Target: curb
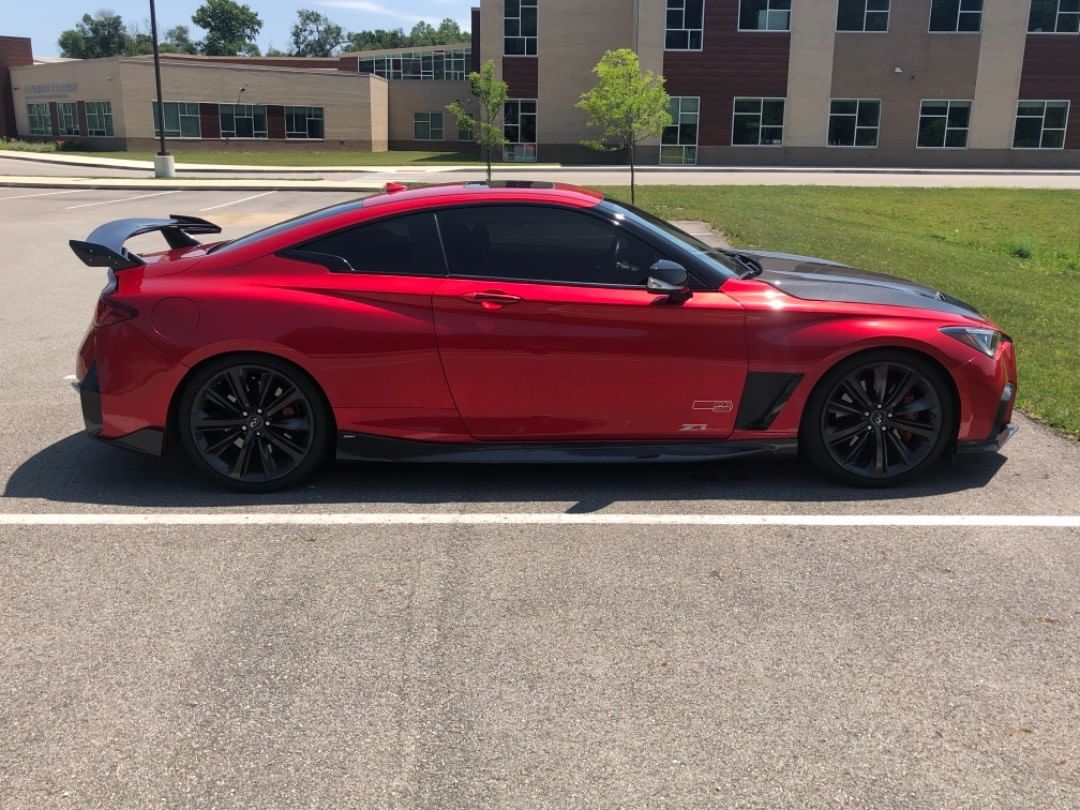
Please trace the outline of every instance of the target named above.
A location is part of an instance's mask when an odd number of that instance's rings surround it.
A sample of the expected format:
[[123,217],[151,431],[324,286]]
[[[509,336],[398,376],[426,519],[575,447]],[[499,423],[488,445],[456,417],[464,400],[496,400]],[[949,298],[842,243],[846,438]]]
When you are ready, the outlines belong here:
[[228,180],[223,179],[219,182],[204,180],[155,180],[93,179],[82,181],[76,178],[28,178],[0,176],[0,188],[21,188],[154,191],[184,190],[201,191],[287,191],[318,192],[380,192],[385,188],[385,183],[331,183],[314,181]]

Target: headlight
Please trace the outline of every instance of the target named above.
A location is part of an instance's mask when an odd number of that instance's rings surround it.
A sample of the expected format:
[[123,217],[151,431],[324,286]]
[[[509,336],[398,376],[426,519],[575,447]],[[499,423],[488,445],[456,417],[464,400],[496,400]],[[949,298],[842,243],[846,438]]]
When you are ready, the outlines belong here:
[[1001,341],[1002,334],[994,329],[974,327],[943,327],[940,331],[960,341],[991,358],[995,357],[997,349]]

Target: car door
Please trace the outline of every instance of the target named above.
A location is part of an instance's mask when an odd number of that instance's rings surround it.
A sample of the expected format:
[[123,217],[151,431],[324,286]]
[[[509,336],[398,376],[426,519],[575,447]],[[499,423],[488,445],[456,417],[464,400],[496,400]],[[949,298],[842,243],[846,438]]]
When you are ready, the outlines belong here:
[[718,291],[700,290],[681,303],[645,290],[651,264],[665,256],[663,248],[598,212],[540,204],[491,204],[442,210],[437,217],[451,273],[432,296],[441,359],[454,400],[470,434],[482,440],[641,440],[722,438],[731,433],[748,366],[743,311],[736,301]]
[[[432,292],[446,279],[446,266],[433,213],[427,212],[403,212],[379,218],[280,252],[282,259],[322,265],[329,272],[299,276],[303,295],[291,303],[290,320],[310,324],[289,334],[285,339],[306,355],[332,387],[338,430],[410,438],[420,435],[468,437],[445,382],[432,319]],[[300,306],[311,307],[310,316],[300,318]]]

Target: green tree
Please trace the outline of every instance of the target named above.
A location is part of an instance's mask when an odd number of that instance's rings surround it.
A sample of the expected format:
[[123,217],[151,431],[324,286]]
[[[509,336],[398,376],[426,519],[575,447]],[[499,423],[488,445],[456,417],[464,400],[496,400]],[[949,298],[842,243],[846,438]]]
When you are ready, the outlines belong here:
[[198,53],[198,43],[191,40],[188,26],[179,25],[165,31],[164,36],[159,45],[161,52],[168,53],[194,54]]
[[439,44],[444,44],[436,42],[437,36],[437,30],[427,22],[421,21],[416,24],[411,30],[409,36],[409,46],[427,46]]
[[74,28],[63,31],[57,40],[63,57],[82,59],[100,58],[124,55],[130,52],[132,45],[131,37],[126,29],[121,16],[108,10],[100,10],[93,15],[84,14]]
[[346,40],[343,29],[329,20],[325,15],[313,10],[303,9],[297,11],[297,21],[291,29],[291,54],[296,56],[317,57],[331,57]]
[[460,43],[468,40],[470,36],[468,32],[463,32],[457,22],[451,18],[444,18],[436,31],[435,40],[435,44],[439,44],[443,45]]
[[581,96],[576,106],[588,113],[588,126],[601,129],[599,139],[583,141],[583,145],[598,151],[627,150],[631,174],[631,201],[635,202],[635,148],[641,140],[660,135],[665,127],[671,124],[670,99],[664,88],[664,77],[642,72],[637,54],[632,49],[620,49],[613,51],[607,51],[593,70],[597,77],[597,84]]
[[405,47],[409,44],[408,37],[401,28],[389,30],[379,29],[371,31],[350,32],[347,36],[347,48],[352,51],[362,51],[379,50]]
[[503,146],[507,142],[502,123],[505,105],[508,98],[508,87],[506,83],[495,78],[495,66],[493,60],[488,60],[481,67],[480,72],[472,72],[469,76],[472,93],[478,109],[475,115],[471,114],[460,101],[453,102],[445,108],[456,118],[459,129],[469,129],[472,133],[473,139],[483,150],[487,166],[487,179],[490,184],[492,177],[492,151]]
[[263,24],[257,13],[245,4],[240,4],[232,0],[206,0],[204,4],[198,8],[192,18],[194,24],[205,31],[207,35],[201,46],[201,53],[208,55],[258,55],[259,49],[255,42]]

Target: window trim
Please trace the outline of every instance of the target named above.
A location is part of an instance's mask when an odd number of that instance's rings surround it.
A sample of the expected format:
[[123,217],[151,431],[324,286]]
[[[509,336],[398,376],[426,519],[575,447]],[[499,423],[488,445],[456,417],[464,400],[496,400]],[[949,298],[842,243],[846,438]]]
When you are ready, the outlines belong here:
[[[501,38],[503,39],[503,57],[518,58],[539,58],[539,33],[540,27],[539,0],[519,0],[518,17],[508,17],[505,8],[505,2],[503,3],[502,26]],[[521,2],[530,2],[529,8],[536,8],[536,34],[532,36],[518,35],[509,38],[505,32],[505,24],[508,19],[518,19],[520,32]],[[506,39],[524,39],[526,53],[520,54],[511,54],[506,52]],[[535,41],[534,53],[528,54],[528,42],[531,39]]]
[[[916,134],[915,145],[917,150],[964,151],[970,149],[971,116],[974,110],[974,99],[953,99],[927,98],[920,99],[916,125]],[[922,111],[923,105],[927,102],[944,102],[949,105],[946,115],[946,122],[945,143],[941,146],[920,146],[919,141],[919,134],[921,130]],[[964,129],[967,134],[964,147],[953,147],[947,146],[948,134],[948,117],[953,103],[967,103],[969,107],[969,125]]]
[[[1017,111],[1014,118],[1013,140],[1010,148],[1015,151],[1026,152],[1054,152],[1066,150],[1070,119],[1072,111],[1071,104],[1071,99],[1017,99]],[[1044,108],[1041,120],[1042,124],[1040,130],[1040,146],[1034,147],[1021,147],[1015,145],[1016,137],[1016,129],[1020,119],[1019,104],[1042,103]],[[1066,106],[1065,117],[1065,125],[1062,131],[1062,147],[1041,147],[1042,137],[1046,129],[1045,123],[1046,111],[1045,105],[1063,102]],[[1027,118],[1034,118],[1034,116],[1023,116]],[[1051,130],[1058,130],[1054,126]]]
[[[665,0],[665,9],[664,46],[663,51],[674,53],[695,53],[704,51],[705,7],[706,0],[702,0],[702,16],[700,29],[691,28],[671,29],[667,23],[667,14],[671,11],[668,7],[668,3],[672,0]],[[698,31],[701,36],[701,46],[697,48],[669,48],[667,45],[667,35],[669,31],[684,31],[688,32]],[[685,24],[685,0],[683,0],[684,4],[683,10],[683,21]]]
[[[931,35],[944,35],[948,36],[963,35],[976,35],[981,36],[983,19],[985,12],[985,0],[982,0],[983,5],[979,12],[979,28],[973,31],[959,30],[959,20],[962,13],[962,8],[963,0],[957,0],[958,8],[953,30],[935,30],[931,28],[933,17],[933,7],[935,0],[931,0],[927,25],[927,32]],[[965,13],[971,14],[972,12]]]
[[[57,137],[81,137],[79,116],[77,102],[71,101],[59,101],[57,105],[58,128]],[[64,115],[63,110],[65,107],[70,108],[71,118],[74,124],[73,131],[64,132]]]
[[[85,100],[85,104],[87,123],[87,133],[85,137],[93,137],[97,138],[106,137],[115,137],[115,128],[113,116],[111,100]],[[100,107],[100,113],[102,120],[103,128],[99,134],[93,131],[91,125],[91,105],[107,105],[107,113],[104,107]],[[112,129],[112,134],[109,133],[108,129]]]
[[[738,0],[737,19],[737,31],[741,33],[770,33],[774,34],[791,32],[791,14],[794,12],[792,8],[787,9],[788,13],[788,25],[785,29],[757,28],[742,28],[742,0]],[[777,0],[764,0],[767,4],[766,11],[771,11],[771,3]],[[796,0],[791,0],[792,6]]]
[[[417,142],[438,142],[445,141],[445,120],[444,113],[440,111],[414,111],[413,118],[413,140]],[[429,138],[424,138],[418,137],[416,129],[420,121],[421,116],[426,116],[429,134]],[[433,116],[439,116],[440,122],[439,130],[440,138],[433,137],[434,129],[432,123]]]
[[[326,122],[325,107],[318,105],[297,105],[282,105],[284,121],[285,121],[285,140],[291,140],[301,142],[321,142],[326,140]],[[296,110],[299,109],[312,110],[317,109],[321,111],[321,118],[317,119],[322,121],[323,137],[314,138],[309,136],[290,135],[288,123],[290,109]],[[308,124],[313,118],[308,112],[305,116],[305,123]],[[269,119],[268,121],[268,133],[269,131]]]
[[[171,104],[193,104],[197,107],[197,112],[195,116],[198,124],[198,136],[173,135],[166,131],[164,136],[170,140],[185,140],[190,141],[203,140],[202,134],[200,102],[163,100],[162,105],[162,116],[164,119],[164,106]],[[155,117],[158,107],[158,100],[155,98],[150,100],[152,109],[151,116],[152,130],[156,139],[160,136],[156,125]],[[178,123],[180,114],[178,110]],[[162,124],[164,127],[164,120]]]
[[[860,98],[838,97],[829,99],[829,107],[828,124],[831,128],[831,120],[834,114],[831,109],[833,102],[842,101],[854,101],[858,106],[865,102],[874,102],[878,104],[878,125],[874,128],[877,132],[876,142],[874,146],[861,146],[857,144],[857,139],[859,126],[857,122],[859,109],[857,105],[855,117],[856,121],[856,142],[851,145],[836,145],[828,143],[828,128],[826,132],[826,149],[848,149],[871,150],[880,148],[880,138],[882,127],[882,120],[884,116],[884,106],[882,98]],[[863,129],[870,129],[864,125]]]
[[[264,103],[252,103],[216,102],[219,133],[219,140],[263,141],[276,140],[269,137],[269,108],[276,105]],[[266,121],[266,134],[248,136],[226,135],[222,122],[222,110],[225,106],[233,108],[234,120],[233,130],[235,133],[235,107],[263,108]],[[254,131],[254,114],[253,117],[253,133]]]
[[[679,102],[679,114],[682,115],[682,99],[694,99],[697,103],[697,125],[695,131],[695,142],[691,144],[663,144],[663,131],[661,135],[661,142],[659,147],[658,164],[666,167],[679,166],[698,166],[700,139],[701,96],[679,96],[671,95],[670,100]],[[682,148],[684,157],[688,148],[693,148],[695,159],[693,163],[689,163],[684,160],[679,163],[664,163],[663,158],[663,149],[672,148]],[[679,120],[676,116],[671,126],[679,128]]]
[[[532,102],[535,106],[535,112],[526,114],[534,116],[537,129],[537,139],[532,141],[507,141],[503,147],[503,162],[516,163],[535,163],[538,159],[539,98],[506,98],[506,104],[514,103],[518,104],[519,135],[521,127],[520,120],[521,113],[520,106],[521,102]],[[531,159],[518,160],[505,157],[509,146],[533,146],[533,155]],[[506,119],[504,106],[503,124],[505,138]]]
[[[27,114],[28,133],[30,137],[53,137],[55,134],[53,130],[51,114],[51,107],[49,102],[26,102]],[[44,130],[40,127],[35,131],[33,122],[36,118],[40,122],[42,119],[41,107],[44,109]],[[36,112],[31,112],[31,108],[38,108]]]
[[[785,139],[787,119],[786,97],[736,96],[732,100],[732,109],[730,143],[731,148],[783,148],[785,144]],[[738,144],[734,143],[735,129],[736,103],[741,100],[756,100],[762,102],[761,109],[759,115],[763,121],[763,107],[765,101],[782,101],[784,105],[784,122],[781,126],[781,141],[777,144],[764,144],[760,142],[760,131],[764,124],[759,120],[759,144]],[[747,113],[737,113],[745,115]]]
[[840,18],[839,4],[842,0],[837,3],[837,14],[835,22],[835,33],[844,34],[886,34],[890,31],[892,20],[892,4],[893,0],[886,0],[888,7],[885,11],[887,22],[885,30],[867,30],[866,25],[867,15],[871,13],[879,14],[884,12],[878,11],[870,11],[868,7],[869,0],[862,0],[863,6],[863,29],[839,29]]
[[1061,12],[1061,6],[1062,0],[1056,0],[1057,4],[1054,21],[1054,31],[1035,31],[1031,29],[1031,19],[1029,10],[1029,18],[1027,30],[1028,35],[1044,36],[1048,35],[1055,36],[1076,36],[1080,35],[1080,28],[1076,31],[1058,31],[1057,29],[1063,14],[1071,15],[1077,12]]

